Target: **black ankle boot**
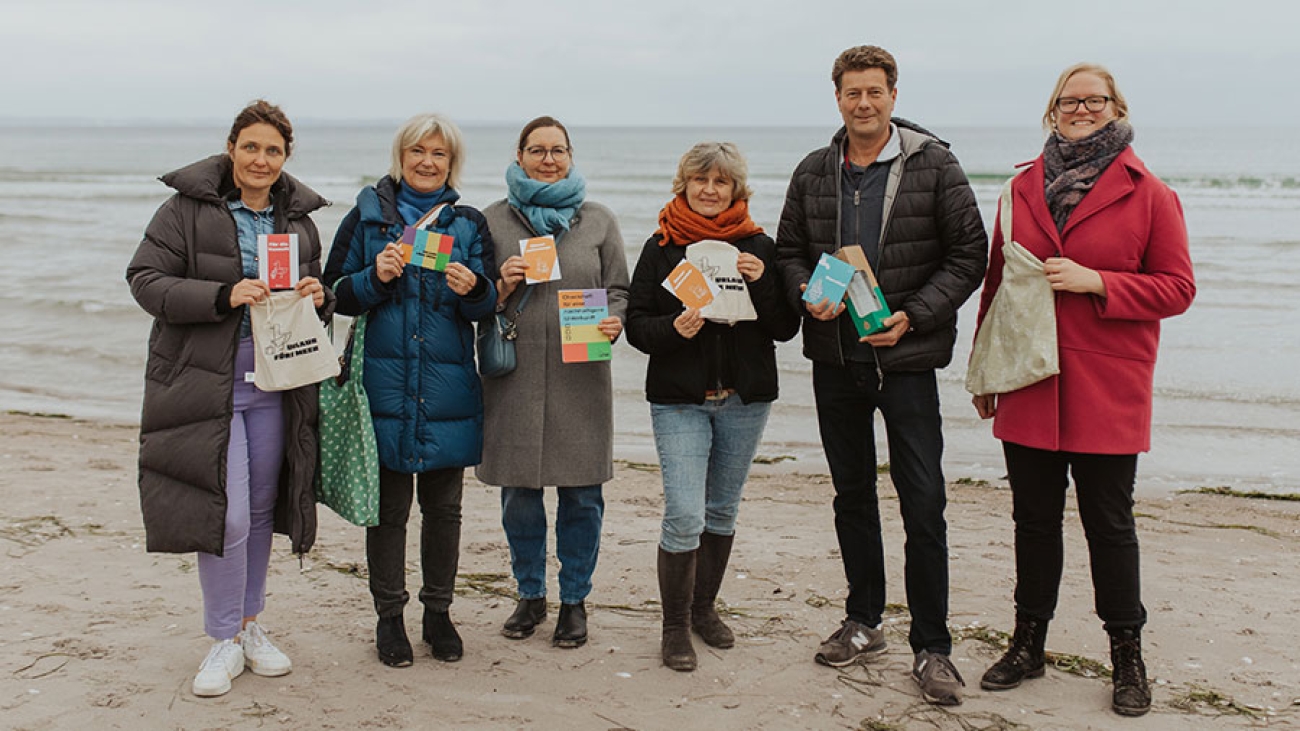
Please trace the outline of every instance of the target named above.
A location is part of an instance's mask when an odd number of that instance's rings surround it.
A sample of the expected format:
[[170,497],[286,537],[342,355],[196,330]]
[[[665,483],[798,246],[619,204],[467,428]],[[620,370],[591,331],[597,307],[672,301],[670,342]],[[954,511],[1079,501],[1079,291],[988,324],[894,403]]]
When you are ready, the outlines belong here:
[[1110,633],[1113,693],[1112,700],[1112,708],[1118,714],[1128,716],[1142,716],[1150,710],[1151,696],[1141,651],[1140,629],[1126,629]]
[[426,608],[424,612],[423,629],[423,640],[431,646],[432,656],[439,661],[448,662],[457,662],[463,657],[463,643],[447,611],[437,612]]
[[1042,677],[1045,672],[1045,642],[1048,625],[1047,620],[1033,619],[1018,616],[1012,638],[1005,654],[986,671],[981,680],[980,685],[983,689],[996,691],[1016,688],[1026,679]]
[[586,643],[588,638],[585,603],[581,602],[574,604],[562,603],[560,608],[552,641],[553,646],[561,648],[577,648]]
[[379,658],[385,665],[392,667],[407,667],[413,664],[413,651],[405,630],[403,614],[390,617],[379,617],[376,629],[376,646]]
[[533,599],[519,599],[514,611],[503,625],[502,634],[510,639],[521,639],[529,637],[534,633],[536,626],[545,620],[547,616],[547,605],[545,597]]

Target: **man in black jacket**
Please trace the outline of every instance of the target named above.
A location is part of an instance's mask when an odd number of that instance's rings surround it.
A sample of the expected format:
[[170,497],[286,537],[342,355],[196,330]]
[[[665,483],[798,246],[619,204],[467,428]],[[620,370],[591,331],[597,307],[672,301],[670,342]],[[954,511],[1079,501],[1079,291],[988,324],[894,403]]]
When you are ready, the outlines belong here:
[[[958,309],[981,283],[987,262],[987,236],[967,177],[945,144],[917,125],[891,117],[896,97],[897,65],[888,51],[870,45],[844,50],[832,68],[836,99],[844,122],[829,146],[809,153],[792,175],[778,231],[777,256],[788,297],[804,314],[804,355],[813,361],[813,382],[821,437],[835,488],[835,524],[849,586],[844,625],[821,645],[815,659],[824,665],[842,666],[885,651],[885,639],[880,626],[885,603],[885,569],[877,493],[874,413],[879,408],[886,426],[892,477],[906,530],[905,581],[912,622],[909,639],[915,658],[913,674],[927,702],[959,705],[963,681],[950,660],[951,638],[947,628],[948,578],[941,422],[935,370],[951,362]],[[801,296],[821,255],[849,245],[861,245],[892,313],[881,331],[861,339],[840,302],[805,303]]]

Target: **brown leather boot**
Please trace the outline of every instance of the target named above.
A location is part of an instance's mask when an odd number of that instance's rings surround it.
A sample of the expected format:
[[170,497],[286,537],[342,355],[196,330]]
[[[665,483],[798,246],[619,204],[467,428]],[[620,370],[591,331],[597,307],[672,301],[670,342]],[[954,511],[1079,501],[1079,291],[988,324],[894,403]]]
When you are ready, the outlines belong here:
[[733,647],[735,642],[734,634],[721,619],[716,610],[715,601],[725,574],[735,536],[726,536],[705,532],[700,537],[694,585],[694,594],[691,606],[691,627],[709,646],[724,649]]
[[690,638],[690,615],[691,597],[695,581],[697,555],[695,551],[679,553],[670,553],[659,547],[658,552],[658,575],[663,615],[661,654],[664,665],[674,670],[684,672],[696,670],[697,658]]

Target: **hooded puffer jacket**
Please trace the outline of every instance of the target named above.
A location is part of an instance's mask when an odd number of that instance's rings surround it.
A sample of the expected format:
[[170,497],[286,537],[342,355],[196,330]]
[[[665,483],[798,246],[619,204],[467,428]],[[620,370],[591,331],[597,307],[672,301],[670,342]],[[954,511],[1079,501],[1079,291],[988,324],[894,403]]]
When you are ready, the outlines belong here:
[[364,188],[337,231],[326,268],[325,281],[336,289],[340,314],[367,315],[364,383],[373,416],[381,466],[404,475],[479,464],[482,449],[483,407],[481,387],[475,364],[474,322],[493,312],[495,303],[495,251],[483,214],[471,207],[447,205],[439,215],[432,230],[453,237],[451,261],[461,263],[475,273],[479,281],[465,297],[450,290],[444,273],[409,265],[393,282],[381,283],[375,271],[375,259],[387,244],[399,240],[405,226],[396,208],[397,183],[387,175],[371,187]]
[[[234,366],[243,308],[230,309],[217,299],[243,278],[236,223],[225,202],[239,194],[232,181],[230,158],[222,153],[164,175],[160,180],[177,191],[155,214],[125,274],[136,301],[155,318],[149,340],[140,436],[139,485],[148,551],[223,553],[226,508],[226,460],[233,406]],[[284,392],[285,450],[275,511],[275,531],[289,535],[294,553],[309,551],[317,534],[313,480],[317,464],[318,387],[313,385]],[[285,173],[271,189],[277,232],[299,235],[299,276],[319,277],[321,248],[318,231],[308,214],[329,203],[315,192]],[[324,320],[333,312],[334,296],[327,290],[325,303],[318,311]]]
[[[881,371],[925,371],[946,366],[951,360],[959,308],[981,284],[987,262],[988,239],[972,189],[961,167],[944,142],[908,121],[896,118],[902,153],[891,163],[883,211],[879,262],[876,275],[891,312],[906,311],[912,329],[893,346],[874,350]],[[806,284],[822,253],[832,253],[840,248],[840,183],[847,133],[841,127],[828,146],[812,152],[797,166],[788,188],[777,235],[777,257],[788,298],[803,316],[804,355],[813,361],[843,364],[839,323],[818,321],[806,312],[799,285]]]

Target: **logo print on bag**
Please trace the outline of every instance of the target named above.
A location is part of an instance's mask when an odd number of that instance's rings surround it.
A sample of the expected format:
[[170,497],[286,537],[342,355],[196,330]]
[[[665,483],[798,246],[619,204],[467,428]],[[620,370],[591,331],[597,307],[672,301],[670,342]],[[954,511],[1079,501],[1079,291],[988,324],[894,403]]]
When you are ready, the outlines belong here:
[[294,343],[288,342],[291,336],[279,323],[269,323],[271,334],[270,342],[264,349],[265,354],[275,360],[284,360],[316,352],[320,349],[316,337],[314,337]]

